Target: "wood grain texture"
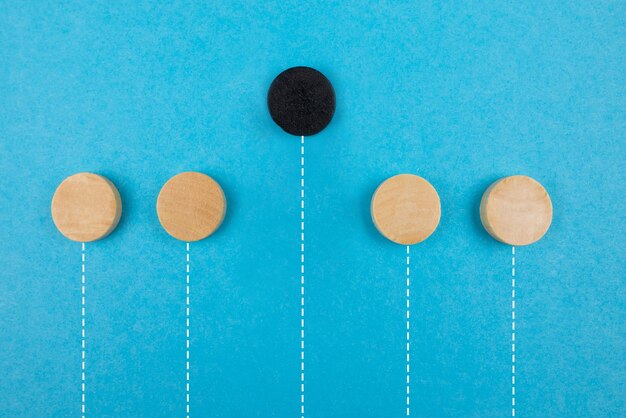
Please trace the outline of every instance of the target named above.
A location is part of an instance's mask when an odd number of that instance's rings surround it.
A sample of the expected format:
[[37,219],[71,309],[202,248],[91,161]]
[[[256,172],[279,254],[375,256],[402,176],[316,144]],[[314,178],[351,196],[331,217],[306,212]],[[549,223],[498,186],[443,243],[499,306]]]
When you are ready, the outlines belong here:
[[553,213],[551,200],[545,188],[537,181],[527,176],[517,175],[501,179],[489,186],[483,195],[480,206],[480,215],[483,226],[493,238],[504,243],[517,246],[529,245],[541,239],[550,227]]
[[440,199],[434,187],[427,181],[421,177],[410,174],[400,174],[386,180],[376,189],[371,202],[371,214],[373,222],[383,236],[398,244],[409,245],[420,243],[429,237],[438,226],[441,214]]
[[122,211],[122,205],[119,193],[113,183],[103,176],[91,173],[78,173],[67,178],[59,185],[54,194],[51,205],[52,218],[58,230],[70,240],[81,242],[90,242],[104,238],[114,230],[120,219]]
[[207,175],[196,172],[184,172],[173,177],[162,187],[157,200],[157,212],[161,225],[173,237],[186,242],[198,241],[209,236],[217,230],[225,217],[226,209],[226,200],[223,190],[217,182]]

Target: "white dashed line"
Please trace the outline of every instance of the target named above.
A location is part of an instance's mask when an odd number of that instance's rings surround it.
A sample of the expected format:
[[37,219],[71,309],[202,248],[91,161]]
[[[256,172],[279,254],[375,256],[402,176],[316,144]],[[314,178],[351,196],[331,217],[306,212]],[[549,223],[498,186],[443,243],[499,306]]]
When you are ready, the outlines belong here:
[[81,246],[81,258],[82,262],[81,269],[81,417],[85,418],[85,363],[86,359],[85,344],[85,243],[83,242]]
[[515,299],[515,248],[516,247],[512,246],[511,271],[512,284],[511,301],[511,319],[512,323],[511,328],[511,338],[512,366],[511,371],[512,375],[511,386],[511,406],[512,410],[511,411],[512,417],[515,417],[516,410],[515,407],[516,383],[515,368]]
[[305,287],[304,289],[305,279],[304,266],[305,260],[304,256],[305,252],[304,236],[305,230],[305,217],[304,194],[304,164],[305,143],[304,136],[301,136],[301,180],[300,184],[301,208],[301,258],[300,256],[301,264],[301,380],[301,397],[300,401],[301,405],[301,417],[305,418],[305,355],[304,351],[305,345],[305,305],[304,307],[305,299]]
[[190,414],[190,264],[190,245],[187,241],[186,246],[186,380],[186,418],[189,418]]
[[410,416],[410,246],[406,245],[406,250],[406,416]]

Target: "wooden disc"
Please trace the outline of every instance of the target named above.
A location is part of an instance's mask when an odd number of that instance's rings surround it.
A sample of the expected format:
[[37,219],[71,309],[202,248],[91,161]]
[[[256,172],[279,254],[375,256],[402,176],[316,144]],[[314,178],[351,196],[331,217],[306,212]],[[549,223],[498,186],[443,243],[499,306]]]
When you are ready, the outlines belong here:
[[485,228],[493,238],[507,244],[521,246],[532,244],[542,238],[549,228],[552,220],[552,206],[550,198],[544,187],[535,180],[527,176],[517,175],[500,179],[487,188],[482,198],[480,206],[480,215],[482,223]]
[[226,211],[226,199],[223,191],[217,182],[207,175],[196,172],[186,172],[177,175],[168,180],[161,190],[157,200],[157,212],[161,225],[173,237],[186,242],[196,241],[206,238],[218,229],[224,218]]
[[57,187],[52,200],[51,209],[53,221],[60,232],[70,240],[81,242],[90,242],[103,238],[112,232],[117,225],[121,216],[122,208],[121,198],[117,189],[112,182],[100,175],[89,173],[78,173],[67,178]]
[[427,181],[421,177],[409,174],[401,174],[392,177],[383,182],[374,193],[371,203],[371,214],[374,224],[383,236],[396,243],[406,245],[417,244],[428,238],[435,230],[439,223],[441,212],[440,199],[434,187]]

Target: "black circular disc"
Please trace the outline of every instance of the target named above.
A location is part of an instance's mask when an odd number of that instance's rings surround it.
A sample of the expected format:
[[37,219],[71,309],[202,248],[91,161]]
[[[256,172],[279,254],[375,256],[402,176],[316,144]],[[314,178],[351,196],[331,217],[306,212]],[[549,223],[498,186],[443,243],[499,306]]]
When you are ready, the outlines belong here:
[[294,67],[284,71],[275,78],[270,87],[268,95],[268,106],[272,118],[285,132],[299,136],[309,136],[321,132],[330,122],[335,112],[335,93],[330,81],[321,73],[313,68],[305,67]]

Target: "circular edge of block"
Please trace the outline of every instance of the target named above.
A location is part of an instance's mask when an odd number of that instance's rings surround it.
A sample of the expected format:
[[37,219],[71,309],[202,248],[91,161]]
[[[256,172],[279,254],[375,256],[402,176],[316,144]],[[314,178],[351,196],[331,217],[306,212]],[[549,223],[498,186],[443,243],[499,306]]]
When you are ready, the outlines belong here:
[[[501,243],[514,246],[526,246],[537,242],[543,238],[548,231],[551,225],[553,216],[553,207],[549,194],[543,185],[532,177],[525,175],[514,175],[501,178],[492,183],[485,191],[482,196],[479,210],[481,223],[490,236]],[[500,236],[494,229],[489,219],[488,208],[489,203],[488,199],[493,190],[502,185],[507,181],[515,180],[516,179],[523,179],[530,182],[533,186],[537,186],[546,195],[549,211],[549,218],[547,223],[533,239],[521,241],[515,240],[508,240]]]
[[[64,179],[55,190],[51,203],[51,216],[56,228],[63,236],[72,241],[79,242],[91,242],[103,239],[112,233],[118,225],[121,218],[122,210],[122,202],[120,194],[117,188],[113,182],[104,176],[89,172],[80,172],[69,176]],[[104,182],[111,192],[114,200],[115,208],[114,217],[110,220],[106,220],[109,224],[108,228],[100,233],[89,237],[82,237],[82,239],[75,234],[64,230],[63,225],[60,225],[56,215],[58,212],[58,206],[59,192],[63,186],[67,186],[71,182],[81,177],[89,177],[95,180]]]
[[[441,217],[441,202],[436,188],[426,179],[420,176],[408,173],[393,175],[381,182],[372,195],[370,206],[370,213],[372,221],[380,234],[387,239],[399,245],[414,245],[423,242],[431,236],[435,232],[439,225]],[[398,178],[407,177],[407,176],[415,179],[432,191],[436,200],[436,207],[437,215],[434,224],[429,232],[419,238],[411,240],[402,240],[396,239],[386,231],[384,229],[376,219],[375,208],[375,201],[379,191],[391,181]]]
[[[210,176],[200,172],[194,171],[185,171],[177,174],[168,179],[161,188],[157,199],[156,210],[159,221],[162,227],[169,235],[178,240],[185,242],[195,242],[200,241],[214,234],[221,226],[226,216],[227,208],[227,202],[225,194],[220,184]],[[181,180],[181,178],[190,175],[195,176],[199,176],[209,181],[211,186],[214,187],[221,199],[222,205],[221,212],[215,226],[204,233],[199,235],[182,235],[175,231],[172,231],[169,225],[165,226],[168,222],[164,220],[159,208],[162,203],[162,194],[168,183],[171,187],[173,181]]]

